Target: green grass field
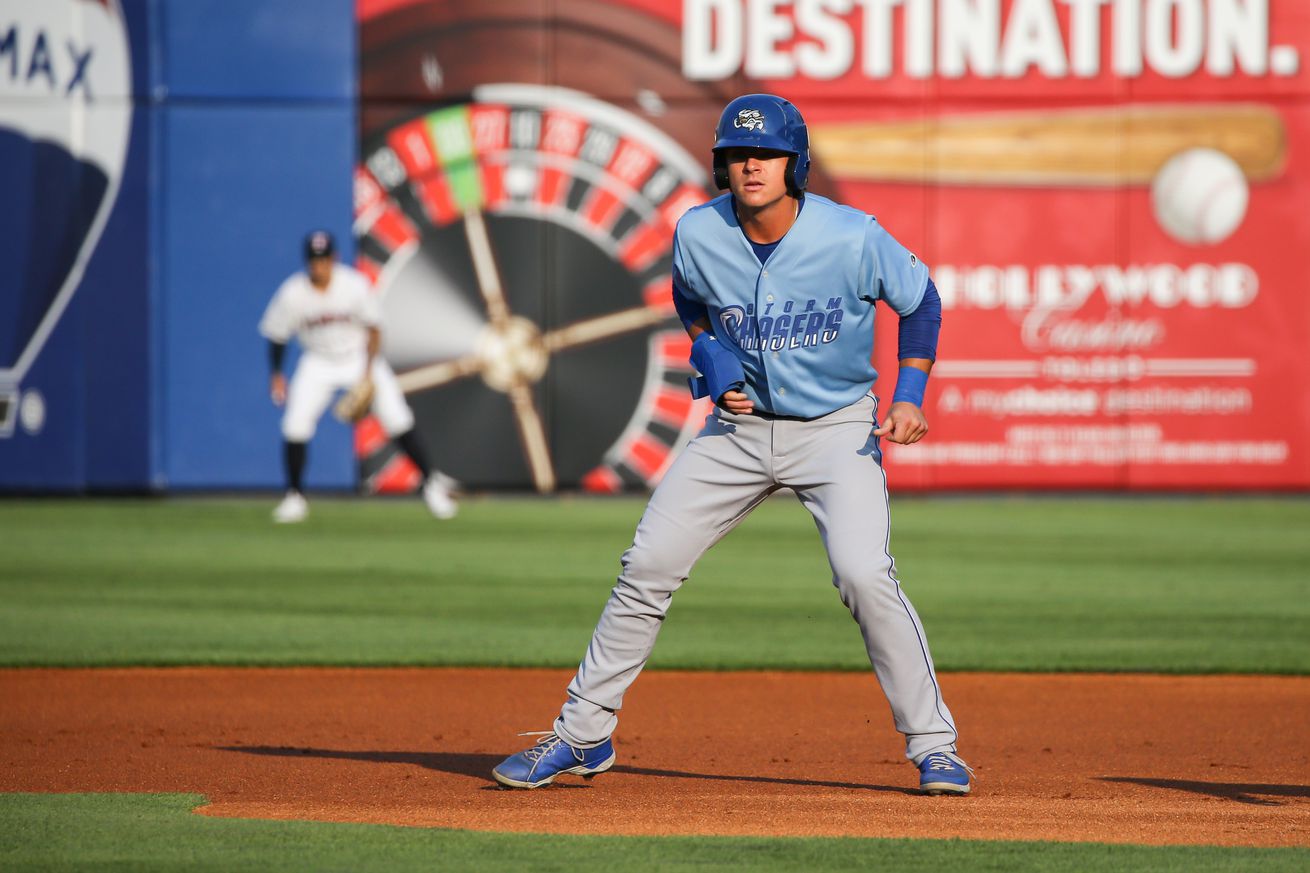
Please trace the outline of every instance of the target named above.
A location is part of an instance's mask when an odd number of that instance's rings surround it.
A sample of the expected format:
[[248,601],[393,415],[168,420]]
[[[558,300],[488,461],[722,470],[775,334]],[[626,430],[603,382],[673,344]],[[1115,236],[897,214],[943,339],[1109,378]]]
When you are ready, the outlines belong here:
[[[851,839],[663,838],[568,837],[542,834],[501,834],[365,825],[215,819],[189,814],[204,798],[194,795],[0,795],[0,869],[32,871],[80,869],[225,871],[347,871],[389,873],[396,870],[557,871],[564,873],[611,873],[637,870],[770,872],[887,870],[1058,871],[1085,873],[1131,870],[1176,871],[1302,871],[1310,861],[1310,851],[1277,849],[1250,850],[1210,847],[1152,847],[1049,843]],[[78,858],[76,866],[60,859]]]
[[[0,665],[326,664],[575,666],[595,624],[643,506],[640,499],[485,499],[468,501],[457,520],[436,524],[415,500],[316,500],[312,519],[304,526],[274,527],[265,499],[0,502],[5,570],[0,579]],[[903,585],[922,615],[940,669],[1310,673],[1309,501],[1295,499],[961,498],[898,500],[893,507],[893,548]],[[704,558],[675,600],[651,667],[867,669],[857,629],[837,598],[814,525],[792,497],[770,500]]]
[[[453,522],[436,523],[415,500],[316,500],[310,522],[289,528],[268,523],[269,500],[200,498],[161,500],[0,500],[0,665],[507,665],[573,667],[584,649],[644,503],[639,499],[473,499]],[[1092,670],[1310,673],[1310,502],[1303,499],[971,497],[895,500],[892,544],[903,583],[923,617],[940,670]],[[204,799],[188,795],[0,795],[0,869],[263,870],[780,870],[929,869],[1094,871],[1127,870],[1297,870],[1310,868],[1310,851],[950,841],[562,837],[289,822],[218,820],[189,814]],[[769,501],[705,558],[674,602],[652,668],[868,670],[857,630],[832,588],[817,534],[801,506],[785,498]]]

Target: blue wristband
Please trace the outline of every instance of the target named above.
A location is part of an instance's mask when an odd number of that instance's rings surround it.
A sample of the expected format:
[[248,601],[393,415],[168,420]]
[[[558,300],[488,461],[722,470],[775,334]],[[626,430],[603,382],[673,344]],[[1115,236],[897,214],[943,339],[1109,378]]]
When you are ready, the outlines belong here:
[[902,366],[899,370],[896,388],[892,399],[892,403],[906,401],[922,407],[926,387],[929,374],[915,367]]

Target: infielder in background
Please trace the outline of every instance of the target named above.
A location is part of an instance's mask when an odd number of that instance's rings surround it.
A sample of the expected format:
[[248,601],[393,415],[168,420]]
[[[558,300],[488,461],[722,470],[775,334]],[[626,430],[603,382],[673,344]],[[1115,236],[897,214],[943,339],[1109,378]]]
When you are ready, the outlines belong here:
[[[505,786],[535,789],[562,773],[591,776],[611,768],[616,758],[611,738],[626,691],[648,660],[673,594],[688,577],[695,562],[772,492],[792,489],[817,523],[841,598],[859,625],[870,660],[927,794],[967,794],[972,770],[956,755],[957,730],[941,693],[921,622],[899,585],[889,548],[889,509],[879,439],[911,445],[928,432],[921,404],[941,325],[940,300],[923,263],[898,243],[872,216],[804,192],[809,165],[807,129],[796,107],[777,96],[753,94],[729,102],[719,122],[713,151],[714,179],[727,193],[684,214],[674,231],[673,272],[675,304],[693,342],[691,362],[702,375],[692,390],[717,404],[702,430],[677,458],[653,494],[558,718],[535,746],[505,759],[493,774]],[[895,394],[880,427],[877,400],[871,393],[875,303],[881,300],[899,315],[899,374]]]
[[[304,241],[305,271],[297,272],[282,283],[264,313],[258,330],[270,343],[271,380],[270,391],[274,404],[285,407],[282,423],[287,494],[274,511],[275,522],[290,523],[305,520],[309,509],[301,487],[308,446],[319,420],[337,391],[348,390],[360,401],[360,414],[370,407],[384,429],[414,463],[423,476],[422,495],[431,513],[442,520],[453,517],[458,509],[449,489],[451,479],[431,469],[413,430],[414,417],[388,364],[379,355],[381,310],[365,276],[349,266],[335,263],[335,242],[327,231],[314,231]],[[294,334],[299,340],[303,352],[289,385],[282,371],[286,345]]]

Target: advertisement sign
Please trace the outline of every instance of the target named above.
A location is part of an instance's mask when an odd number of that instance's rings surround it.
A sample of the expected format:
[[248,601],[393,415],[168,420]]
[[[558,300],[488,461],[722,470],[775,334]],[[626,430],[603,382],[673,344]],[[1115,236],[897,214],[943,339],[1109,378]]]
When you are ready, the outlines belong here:
[[[376,276],[389,314],[387,347],[438,457],[472,481],[613,489],[654,483],[706,412],[685,394],[685,341],[667,306],[669,231],[683,209],[716,193],[706,177],[713,124],[727,98],[752,91],[775,92],[797,103],[810,124],[817,191],[869,212],[929,264],[944,303],[944,330],[926,406],[933,433],[915,447],[887,447],[894,480],[907,487],[1303,488],[1310,484],[1310,368],[1306,367],[1310,312],[1302,286],[1310,261],[1308,158],[1310,8],[1291,0],[711,0],[550,3],[360,0],[362,157],[357,172],[356,228],[363,266]],[[895,317],[886,312],[879,324],[877,393],[888,397],[895,372]],[[397,462],[383,449],[364,463],[378,486]]]
[[[134,105],[133,49],[124,8],[115,0],[51,0],[41,3],[0,0],[0,251],[0,488],[40,489],[78,487],[92,481],[112,488],[141,475],[144,464],[144,389],[137,376],[145,353],[138,343],[141,327],[130,319],[143,305],[144,248],[138,234],[124,233],[124,222],[142,222],[138,195],[129,180],[140,164],[129,159],[129,144],[140,128]],[[84,331],[84,319],[114,326],[112,330]],[[102,269],[100,280],[87,281],[93,257]],[[100,415],[107,405],[119,411],[118,421]],[[106,274],[126,286],[110,289]]]
[[122,179],[131,125],[131,66],[126,24],[116,3],[72,0],[35,4],[4,0],[0,4],[0,171],[3,175],[4,207],[0,212],[0,263],[5,274],[0,317],[0,435],[11,435],[16,427],[39,432],[44,421],[44,400],[39,391],[22,392],[24,379],[67,305],[100,238]]

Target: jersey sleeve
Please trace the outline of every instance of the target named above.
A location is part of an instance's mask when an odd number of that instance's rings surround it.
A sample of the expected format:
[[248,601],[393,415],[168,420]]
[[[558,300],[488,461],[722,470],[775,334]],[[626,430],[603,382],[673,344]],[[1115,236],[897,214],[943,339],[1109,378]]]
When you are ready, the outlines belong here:
[[267,306],[258,326],[259,333],[268,340],[281,344],[288,343],[296,329],[296,321],[290,300],[290,284],[289,280],[281,285]]
[[690,329],[691,325],[703,318],[708,318],[708,308],[705,304],[693,299],[686,290],[686,284],[675,264],[672,279],[672,296],[675,309],[685,328]]
[[929,267],[903,246],[875,220],[871,219],[866,241],[874,268],[874,277],[876,296],[884,301],[901,316],[914,312],[922,300],[929,281]]
[[680,241],[681,219],[675,229],[672,248],[672,271],[675,288],[680,290],[685,299],[701,304],[705,303],[696,294],[694,288],[690,287],[686,279],[687,271]]
[[361,273],[352,271],[351,275],[355,283],[359,302],[357,308],[357,316],[360,322],[367,327],[380,327],[382,320],[382,315],[379,295],[375,292],[367,278]]
[[684,327],[689,329],[692,324],[701,318],[708,318],[708,308],[689,285],[685,277],[685,267],[679,239],[680,221],[679,228],[675,230],[672,254],[672,295],[675,309]]
[[362,291],[358,314],[360,322],[367,327],[380,327],[382,320],[381,308],[378,296],[365,286]]

